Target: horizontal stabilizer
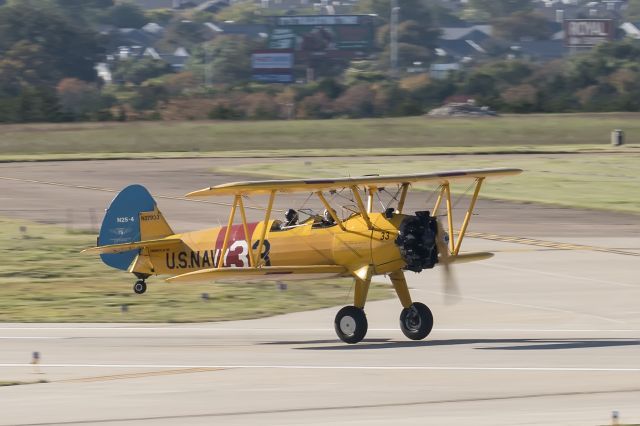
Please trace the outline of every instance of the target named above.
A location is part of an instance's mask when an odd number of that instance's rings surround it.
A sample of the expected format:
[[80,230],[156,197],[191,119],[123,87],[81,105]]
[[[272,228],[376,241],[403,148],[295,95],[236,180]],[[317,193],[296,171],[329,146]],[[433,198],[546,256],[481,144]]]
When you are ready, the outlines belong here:
[[484,260],[488,259],[494,256],[494,253],[488,252],[472,252],[468,253],[459,254],[454,256],[453,255],[449,257],[448,263],[465,263]]
[[181,238],[165,238],[163,239],[151,240],[119,244],[107,245],[89,248],[82,251],[82,253],[97,254],[115,254],[137,249],[148,248],[168,248],[174,245],[182,243]]
[[207,269],[175,276],[167,279],[166,282],[178,282],[182,283],[191,282],[214,281],[220,280],[231,281],[289,281],[337,277],[347,273],[347,269],[341,266],[335,265],[313,265],[309,266],[268,266],[257,268],[233,268]]

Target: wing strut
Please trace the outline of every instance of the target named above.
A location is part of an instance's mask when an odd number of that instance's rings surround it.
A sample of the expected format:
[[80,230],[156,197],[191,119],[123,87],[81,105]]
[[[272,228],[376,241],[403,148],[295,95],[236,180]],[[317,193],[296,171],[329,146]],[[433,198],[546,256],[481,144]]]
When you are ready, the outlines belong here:
[[352,185],[351,188],[355,200],[361,213],[361,214],[367,225],[369,230],[373,230],[373,225],[370,219],[362,199],[359,193],[359,189],[356,185]]
[[246,218],[246,214],[242,198],[242,196],[238,196],[238,206],[240,211],[244,234],[245,234],[245,239],[247,242],[249,249],[248,249],[251,265],[255,267],[256,264],[253,251],[251,247],[252,247],[252,240],[251,236],[248,231],[248,226]]
[[408,191],[408,189],[410,184],[408,183],[403,183],[402,186],[402,190],[399,202],[398,203],[397,209],[399,214],[402,214]]
[[227,249],[232,227],[238,202],[241,196],[239,195],[235,195],[231,210],[229,217],[228,224],[225,233],[221,254],[221,257],[217,267],[219,270],[223,267],[225,259],[225,254]]
[[463,224],[457,239],[454,251],[453,252],[454,255],[458,255],[461,245],[463,239],[474,209],[484,178],[476,178],[476,184],[473,196],[464,218]]
[[449,240],[450,252],[453,253],[454,251],[454,242],[455,238],[453,224],[453,209],[451,201],[451,195],[450,186],[448,180],[443,184],[443,188],[446,198],[447,217],[449,233]]
[[[268,225],[273,206],[274,200],[276,193],[276,189],[271,190],[267,207],[263,224],[261,235],[257,249],[257,256],[261,264],[262,262],[261,254],[266,235]],[[256,267],[262,266],[257,264],[256,264]]]
[[483,182],[485,178],[484,177],[480,177],[475,180],[475,189],[457,238],[454,236],[453,219],[453,209],[451,199],[451,193],[448,180],[442,184],[439,189],[439,193],[432,212],[432,216],[436,216],[444,198],[446,204],[449,239],[449,250],[451,254],[455,256],[459,253],[461,246],[464,237],[473,213],[474,208]]
[[346,231],[346,229],[342,221],[337,215],[335,211],[330,205],[327,201],[322,192],[323,191],[317,191],[316,194],[327,210],[336,223],[342,229],[340,230]]

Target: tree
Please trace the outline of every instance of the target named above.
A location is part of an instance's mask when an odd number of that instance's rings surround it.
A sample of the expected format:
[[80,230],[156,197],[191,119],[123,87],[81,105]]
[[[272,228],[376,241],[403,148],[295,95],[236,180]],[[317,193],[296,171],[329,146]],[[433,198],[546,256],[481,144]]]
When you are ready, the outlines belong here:
[[60,81],[57,87],[57,93],[62,113],[70,114],[76,119],[84,119],[88,118],[107,106],[105,100],[96,84],[72,78],[68,78]]
[[219,12],[215,14],[215,19],[218,21],[233,21],[237,23],[248,23],[252,24],[259,23],[266,23],[266,18],[262,13],[262,9],[259,4],[254,1],[237,1],[232,3],[227,7],[222,8]]
[[247,37],[241,36],[230,35],[228,36],[217,36],[213,41],[202,46],[194,52],[188,64],[189,69],[195,73],[203,76],[203,81],[208,74],[213,83],[222,83],[231,84],[246,81],[251,77],[251,65],[250,61],[253,44]]
[[553,32],[547,20],[542,14],[535,12],[516,12],[509,16],[501,17],[492,20],[495,35],[499,38],[511,41],[517,41],[526,38],[532,38],[538,40],[542,40],[549,39]]
[[138,85],[149,79],[158,77],[172,72],[171,66],[162,60],[158,60],[148,57],[150,58],[136,59],[132,59],[122,60],[118,62],[113,72],[113,79],[118,82],[130,83]]
[[[399,8],[399,21],[414,20],[418,22],[422,25],[432,25],[433,22],[431,10],[426,0],[398,0],[397,4]],[[392,4],[391,0],[360,0],[355,7],[355,11],[359,13],[370,14],[375,14],[385,23],[390,20],[391,8]]]
[[115,5],[108,9],[103,16],[103,22],[121,28],[140,28],[148,22],[143,10],[138,6],[132,3],[124,2]]
[[491,17],[505,17],[517,12],[525,12],[533,10],[533,0],[470,0],[469,5],[474,9]]
[[[94,66],[105,52],[96,33],[85,27],[77,26],[64,17],[49,9],[41,8],[29,1],[25,1],[5,6],[0,8],[0,52],[12,52],[13,58],[19,56],[24,71],[35,75],[39,81],[37,84],[45,84],[53,87],[63,77],[72,77],[87,81],[95,81],[97,77]],[[34,69],[28,64],[41,64]]]
[[627,8],[624,14],[626,20],[634,22],[640,20],[640,0],[628,0]]

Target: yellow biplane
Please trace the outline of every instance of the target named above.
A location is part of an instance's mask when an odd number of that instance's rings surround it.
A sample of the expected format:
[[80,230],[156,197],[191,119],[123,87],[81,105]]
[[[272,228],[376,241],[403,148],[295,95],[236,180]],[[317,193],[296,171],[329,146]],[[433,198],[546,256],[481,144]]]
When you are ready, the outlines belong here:
[[[482,185],[486,178],[521,174],[521,169],[495,168],[422,174],[354,177],[330,179],[253,181],[224,184],[189,193],[186,198],[221,196],[233,197],[227,226],[178,234],[173,232],[147,190],[139,185],[131,185],[119,193],[108,208],[101,228],[97,246],[84,252],[98,253],[107,265],[133,273],[138,279],[133,290],[139,294],[146,292],[146,279],[153,275],[170,275],[169,282],[223,281],[296,280],[352,276],[355,282],[353,305],[342,308],[336,315],[334,325],[338,337],[346,343],[357,343],[365,337],[368,326],[364,308],[371,279],[376,275],[388,275],[403,307],[400,317],[400,327],[407,337],[414,340],[424,339],[431,331],[433,324],[432,312],[424,304],[412,301],[403,270],[418,272],[442,264],[447,272],[449,263],[487,259],[492,253],[461,253],[460,249]],[[324,208],[323,215],[307,212],[306,220],[299,220],[299,211],[287,210],[284,221],[271,219],[276,194],[302,192],[315,195]],[[408,191],[412,184],[431,182],[438,185],[437,198],[432,211],[418,211],[413,214],[403,213]],[[457,237],[454,233],[450,182],[470,181],[476,185]],[[265,194],[268,198],[263,221],[248,223],[243,198]],[[374,211],[374,196],[387,188],[396,188],[396,193],[380,212]],[[339,192],[349,194],[350,208],[343,207],[340,215],[326,198]],[[436,216],[442,203],[446,208],[447,233]],[[238,211],[241,223],[233,225]]]

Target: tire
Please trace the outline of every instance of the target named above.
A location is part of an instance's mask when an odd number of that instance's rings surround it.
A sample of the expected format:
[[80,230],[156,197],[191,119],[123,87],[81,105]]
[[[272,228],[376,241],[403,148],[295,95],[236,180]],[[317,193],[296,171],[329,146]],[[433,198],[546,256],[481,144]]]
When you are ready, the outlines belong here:
[[433,329],[433,316],[429,308],[425,305],[416,301],[408,308],[403,309],[400,316],[400,328],[405,336],[412,340],[421,340],[427,337]]
[[145,282],[141,280],[135,283],[133,288],[135,293],[138,294],[142,294],[146,292],[147,287]]
[[368,324],[364,310],[353,306],[346,306],[338,312],[335,318],[334,325],[336,333],[343,342],[350,344],[354,344],[360,342],[366,335],[368,328]]

